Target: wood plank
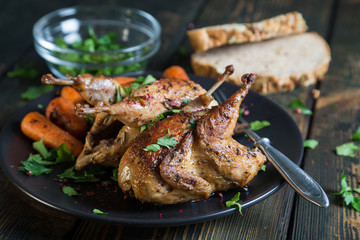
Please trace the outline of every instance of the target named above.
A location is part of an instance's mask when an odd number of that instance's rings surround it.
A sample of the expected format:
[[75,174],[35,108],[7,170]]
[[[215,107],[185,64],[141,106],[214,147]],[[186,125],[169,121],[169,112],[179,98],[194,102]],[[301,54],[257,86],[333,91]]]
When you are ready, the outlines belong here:
[[336,22],[331,42],[332,58],[329,73],[321,85],[321,96],[316,104],[316,109],[310,137],[319,141],[319,146],[314,150],[310,150],[306,152],[305,170],[314,176],[324,188],[329,197],[331,204],[328,209],[321,209],[311,206],[302,199],[297,199],[292,238],[296,239],[359,239],[360,231],[360,213],[346,207],[341,197],[330,195],[341,190],[340,181],[341,173],[346,174],[350,185],[354,188],[359,188],[360,177],[359,172],[360,163],[358,153],[355,158],[337,156],[334,151],[337,146],[351,141],[351,135],[360,124],[360,95],[359,91],[360,85],[360,44],[360,3],[356,1],[341,1],[338,10]]

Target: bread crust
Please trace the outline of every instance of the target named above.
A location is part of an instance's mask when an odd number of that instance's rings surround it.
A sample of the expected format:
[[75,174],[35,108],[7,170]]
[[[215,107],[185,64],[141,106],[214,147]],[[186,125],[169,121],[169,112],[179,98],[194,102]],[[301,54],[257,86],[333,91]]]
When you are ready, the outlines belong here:
[[219,46],[231,44],[251,42],[256,42],[281,36],[305,32],[308,28],[302,14],[298,12],[292,12],[280,15],[254,23],[242,24],[238,23],[230,24],[226,24],[202,28],[191,30],[187,32],[188,37],[195,52],[204,51]]
[[[325,74],[328,70],[329,64],[331,57],[330,49],[328,45],[324,39],[316,33],[313,32],[312,34],[320,40],[323,44],[326,51],[327,55],[320,64],[319,64],[313,69],[309,71],[290,75],[281,77],[277,76],[267,76],[263,75],[253,72],[253,73],[257,75],[257,79],[252,86],[252,90],[256,91],[262,94],[268,94],[282,92],[287,92],[292,91],[295,87],[300,86],[305,87],[315,83],[319,80],[323,79]],[[220,73],[217,72],[217,67],[213,65],[204,62],[198,61],[193,57],[197,54],[196,53],[192,55],[191,64],[195,74],[214,78],[218,77]],[[236,75],[231,75],[228,80],[228,81],[236,84],[241,86],[241,77]]]

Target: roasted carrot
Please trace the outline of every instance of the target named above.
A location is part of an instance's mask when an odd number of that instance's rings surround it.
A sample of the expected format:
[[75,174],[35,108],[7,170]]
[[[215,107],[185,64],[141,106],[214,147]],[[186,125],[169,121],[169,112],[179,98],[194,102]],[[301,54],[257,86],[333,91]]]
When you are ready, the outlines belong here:
[[68,86],[66,86],[62,88],[60,96],[65,98],[69,100],[76,105],[77,103],[81,103],[81,104],[85,103],[85,101],[78,91],[72,87]]
[[182,67],[177,65],[173,65],[164,70],[163,74],[163,78],[174,78],[181,79],[190,80],[190,79],[186,72]]
[[117,76],[112,79],[116,80],[122,87],[127,87],[131,85],[129,84],[133,82],[137,79],[133,77],[119,76]]
[[39,141],[39,140],[43,139],[45,146],[49,147],[58,148],[63,142],[70,149],[73,155],[78,156],[81,152],[83,148],[83,143],[79,140],[67,132],[66,132],[57,126],[48,119],[43,115],[37,112],[29,112],[23,119],[21,123],[21,129],[24,134],[31,139],[35,141]]
[[74,110],[75,106],[71,101],[63,97],[57,97],[51,100],[46,109],[45,114],[48,119],[64,130],[77,138],[82,139],[85,135],[88,130],[88,125],[87,121],[83,118],[76,115]]

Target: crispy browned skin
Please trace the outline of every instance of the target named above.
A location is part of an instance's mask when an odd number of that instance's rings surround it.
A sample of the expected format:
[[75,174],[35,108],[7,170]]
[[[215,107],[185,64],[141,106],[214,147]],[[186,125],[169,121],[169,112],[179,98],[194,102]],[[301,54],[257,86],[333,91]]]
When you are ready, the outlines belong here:
[[[226,190],[231,188],[244,186],[255,176],[265,160],[265,156],[257,149],[251,150],[232,139],[232,133],[238,117],[240,105],[254,79],[254,75],[243,75],[244,86],[228,100],[219,106],[193,113],[184,112],[171,116],[156,124],[150,129],[142,133],[132,142],[120,161],[118,173],[118,183],[124,192],[134,196],[142,202],[148,202],[166,204],[171,204],[185,202],[191,200],[199,200],[208,198],[211,193],[218,190]],[[157,152],[143,150],[149,145],[156,143],[158,138],[169,134],[179,143],[174,147],[163,147]],[[191,127],[193,121],[197,121],[196,129]]]
[[[192,108],[201,109],[208,108],[209,106],[217,104],[213,99],[205,94],[206,92],[201,86],[189,80],[171,79],[164,79],[144,86],[134,91],[131,96],[124,99],[124,101],[108,106],[98,106],[94,108],[78,107],[78,112],[85,114],[93,113],[98,111],[94,124],[88,133],[83,151],[77,159],[75,167],[79,170],[90,164],[100,164],[106,166],[117,167],[122,156],[129,145],[130,141],[139,134],[141,125],[150,122],[163,112],[170,109],[177,109],[186,106],[184,100],[193,100],[189,104]],[[105,131],[114,133],[112,134],[100,134]]]

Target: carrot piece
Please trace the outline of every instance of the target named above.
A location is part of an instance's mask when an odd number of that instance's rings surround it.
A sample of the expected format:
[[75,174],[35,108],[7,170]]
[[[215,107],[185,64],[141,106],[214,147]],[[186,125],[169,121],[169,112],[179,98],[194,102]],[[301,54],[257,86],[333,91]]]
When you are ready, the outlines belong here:
[[87,121],[83,118],[76,115],[74,110],[75,106],[73,102],[63,97],[57,97],[53,99],[48,105],[45,112],[46,117],[52,122],[64,130],[68,132],[72,135],[80,139],[82,139],[85,135],[88,130],[88,125]]
[[78,103],[82,104],[86,102],[85,101],[81,95],[77,90],[72,87],[68,86],[64,86],[61,91],[60,96],[65,98],[71,101],[72,102],[76,105]]
[[29,112],[23,119],[21,123],[21,129],[24,134],[31,139],[35,141],[39,141],[39,140],[43,139],[44,145],[48,147],[57,148],[63,143],[67,145],[71,151],[73,155],[78,156],[81,152],[83,148],[83,143],[79,140],[73,136],[63,130],[57,126],[49,120],[43,115],[37,112]]
[[182,67],[177,65],[175,65],[168,67],[163,73],[163,78],[175,78],[179,79],[190,80],[190,79],[186,72]]
[[117,76],[112,78],[117,81],[122,87],[127,87],[131,85],[129,84],[133,82],[137,79],[133,77],[121,76]]

